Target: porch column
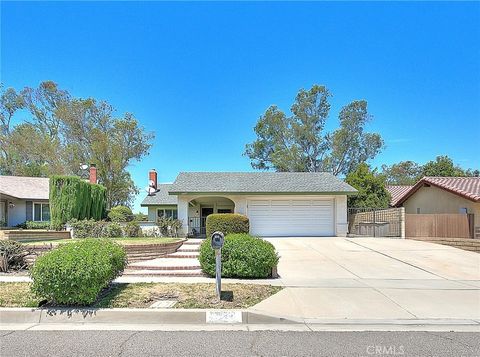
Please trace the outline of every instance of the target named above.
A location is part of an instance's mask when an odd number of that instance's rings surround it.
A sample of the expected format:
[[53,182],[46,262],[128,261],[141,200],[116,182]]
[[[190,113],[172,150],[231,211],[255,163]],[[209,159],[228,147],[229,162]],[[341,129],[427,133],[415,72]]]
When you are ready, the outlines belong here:
[[189,225],[188,218],[188,205],[189,199],[181,196],[178,196],[178,201],[177,205],[178,209],[178,218],[182,223],[182,227],[179,231],[179,236],[184,237],[186,236],[189,230],[188,223]]
[[346,237],[348,229],[347,210],[347,195],[340,195],[335,197],[335,223],[336,227],[335,228],[336,236],[341,237]]
[[244,197],[240,197],[224,196],[226,197],[232,201],[233,201],[234,205],[234,213],[238,213],[241,214],[246,215],[246,205],[247,199]]

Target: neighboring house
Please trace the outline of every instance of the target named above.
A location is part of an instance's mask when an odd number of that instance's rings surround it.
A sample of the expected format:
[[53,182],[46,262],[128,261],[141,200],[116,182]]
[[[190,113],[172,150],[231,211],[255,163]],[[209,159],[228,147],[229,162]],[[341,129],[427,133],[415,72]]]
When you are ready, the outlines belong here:
[[149,194],[143,201],[141,205],[148,208],[149,221],[155,221],[160,217],[170,217],[177,218],[183,222],[182,234],[189,235],[204,236],[206,217],[213,213],[240,213],[249,217],[251,234],[262,236],[345,236],[347,232],[347,195],[356,193],[355,189],[336,177],[328,173],[226,172],[188,172],[180,173],[173,184],[157,184],[157,175],[154,170],[149,173],[150,185],[156,188],[157,192]]
[[0,220],[3,226],[12,227],[27,221],[50,221],[49,195],[49,178],[10,176],[0,176]]
[[480,238],[480,177],[424,177],[394,201],[392,192],[392,204],[397,207],[403,206],[407,214],[436,214],[441,213],[470,214],[474,214],[474,230],[476,238]]
[[386,186],[387,191],[389,192],[391,196],[390,205],[391,207],[395,207],[400,199],[414,186],[402,185],[388,185],[390,186]]

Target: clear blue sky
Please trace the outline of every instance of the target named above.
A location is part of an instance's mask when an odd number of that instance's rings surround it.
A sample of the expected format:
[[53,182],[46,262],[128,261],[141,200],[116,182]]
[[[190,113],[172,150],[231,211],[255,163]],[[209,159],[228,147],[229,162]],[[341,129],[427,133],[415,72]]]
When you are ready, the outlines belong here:
[[[146,187],[148,169],[156,167],[161,182],[173,181],[179,171],[251,171],[249,160],[242,155],[245,143],[254,140],[253,127],[259,116],[273,103],[288,111],[297,90],[324,83],[334,93],[329,128],[335,128],[337,114],[342,106],[355,99],[367,99],[374,120],[368,128],[383,134],[387,147],[372,164],[380,166],[403,160],[413,160],[422,163],[445,153],[464,167],[479,167],[480,101],[480,3],[382,3],[218,3],[193,3],[61,2],[43,3],[1,2],[1,81],[8,87],[37,86],[41,80],[53,80],[76,96],[105,99],[115,106],[119,113],[132,112],[148,130],[156,131],[156,138],[149,156],[130,168],[137,186]],[[135,203],[139,208],[140,196]]]

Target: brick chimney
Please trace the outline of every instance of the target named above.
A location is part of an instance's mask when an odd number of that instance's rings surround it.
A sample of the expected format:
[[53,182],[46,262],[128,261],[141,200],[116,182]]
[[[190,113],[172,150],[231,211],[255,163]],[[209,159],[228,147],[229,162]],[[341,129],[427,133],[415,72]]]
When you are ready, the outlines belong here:
[[149,172],[149,184],[150,186],[150,181],[154,182],[153,183],[153,187],[156,191],[157,189],[157,173],[155,169],[151,169]]
[[96,184],[97,182],[97,170],[96,165],[92,163],[90,166],[89,175],[89,182],[92,183]]

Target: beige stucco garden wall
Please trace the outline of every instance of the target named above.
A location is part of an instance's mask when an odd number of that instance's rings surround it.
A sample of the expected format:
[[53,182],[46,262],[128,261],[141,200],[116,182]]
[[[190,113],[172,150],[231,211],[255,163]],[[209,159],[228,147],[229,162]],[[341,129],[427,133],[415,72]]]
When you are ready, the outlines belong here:
[[474,202],[434,186],[422,187],[404,202],[405,213],[409,214],[413,214],[417,213],[417,208],[420,208],[420,214],[441,213],[461,213],[462,208],[466,208],[468,213],[474,214],[474,224],[476,228],[480,226],[480,202]]

